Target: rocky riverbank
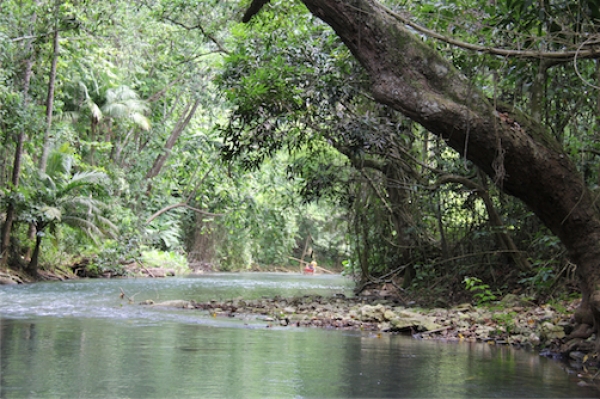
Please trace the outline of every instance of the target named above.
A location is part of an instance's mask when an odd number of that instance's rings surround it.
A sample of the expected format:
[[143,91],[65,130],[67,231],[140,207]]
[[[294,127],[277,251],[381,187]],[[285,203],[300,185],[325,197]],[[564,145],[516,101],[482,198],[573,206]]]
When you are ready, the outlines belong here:
[[348,298],[342,295],[331,297],[311,296],[249,300],[241,299],[200,303],[192,301],[172,301],[155,303],[148,301],[140,304],[152,306],[171,306],[203,310],[217,317],[232,317],[263,320],[266,327],[280,326],[291,327],[315,327],[337,329],[372,331],[378,333],[407,333],[418,339],[436,339],[463,342],[479,342],[494,345],[509,345],[519,348],[540,350],[542,354],[561,357],[576,369],[582,369],[586,366],[595,366],[595,360],[586,354],[593,350],[593,338],[568,338],[574,327],[573,313],[579,304],[577,300],[556,302],[551,305],[537,305],[512,294],[504,297],[501,301],[481,307],[464,304],[448,308],[426,309],[399,305],[392,301],[367,297]]

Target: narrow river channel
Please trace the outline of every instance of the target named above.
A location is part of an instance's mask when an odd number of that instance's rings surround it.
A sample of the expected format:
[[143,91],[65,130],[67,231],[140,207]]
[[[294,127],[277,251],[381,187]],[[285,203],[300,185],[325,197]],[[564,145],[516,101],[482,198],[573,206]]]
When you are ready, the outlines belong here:
[[128,303],[119,296],[122,289],[136,301],[182,299],[202,301],[240,298],[255,299],[263,296],[350,293],[353,282],[340,276],[310,276],[262,274],[213,274],[187,278],[88,280],[0,287],[0,398],[283,398],[477,398],[482,397],[541,398],[598,397],[598,391],[577,385],[577,378],[563,370],[561,364],[525,351],[482,344],[456,344],[417,340],[405,336],[291,327],[266,328],[266,322],[213,317],[199,310],[151,308]]

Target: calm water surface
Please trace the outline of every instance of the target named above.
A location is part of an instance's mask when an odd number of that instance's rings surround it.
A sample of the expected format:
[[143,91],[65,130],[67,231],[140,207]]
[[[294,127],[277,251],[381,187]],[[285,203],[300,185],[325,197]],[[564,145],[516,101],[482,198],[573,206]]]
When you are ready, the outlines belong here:
[[192,299],[202,301],[282,295],[349,293],[353,282],[338,276],[309,276],[274,274],[218,274],[189,278],[72,281],[64,283],[40,283],[22,286],[0,286],[0,398],[41,397],[86,398],[380,398],[575,397],[598,397],[597,391],[577,386],[577,379],[563,370],[560,364],[527,352],[480,344],[450,344],[432,341],[420,341],[404,336],[292,328],[265,328],[265,322],[215,318],[196,310],[158,309],[129,304],[119,298],[121,288],[136,300]]

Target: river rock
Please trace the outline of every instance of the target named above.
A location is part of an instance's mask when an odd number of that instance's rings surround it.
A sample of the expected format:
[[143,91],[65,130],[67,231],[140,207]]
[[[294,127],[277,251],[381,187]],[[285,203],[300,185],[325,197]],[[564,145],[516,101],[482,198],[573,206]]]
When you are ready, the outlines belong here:
[[405,309],[397,309],[397,313],[399,318],[405,318],[409,319],[414,318],[421,318],[422,316],[420,313],[409,311]]
[[181,300],[168,300],[170,301],[165,301],[151,304],[151,306],[156,307],[166,307],[185,308],[194,308],[194,307],[191,301]]
[[549,340],[551,339],[558,338],[560,339],[565,337],[565,333],[563,328],[561,326],[555,325],[549,322],[544,322],[540,327],[540,334],[545,338]]
[[9,277],[0,277],[0,285],[8,285],[19,284],[11,278]]
[[400,332],[407,331],[412,331],[417,330],[419,324],[419,320],[415,319],[405,318],[398,319],[394,319],[389,322],[392,327],[391,331],[396,331]]
[[392,331],[397,331],[399,332],[411,330],[422,331],[431,331],[438,330],[444,327],[425,317],[416,317],[414,318],[398,318],[390,320],[390,323]]
[[478,325],[475,330],[475,336],[480,339],[485,339],[490,337],[490,333],[495,330],[495,328],[488,326],[482,325]]
[[538,335],[532,332],[529,336],[528,339],[529,343],[535,346],[539,344],[540,343],[540,339]]
[[388,309],[389,310],[385,310],[383,316],[384,320],[388,321],[393,319],[396,318],[396,314],[393,311]]
[[362,306],[360,310],[360,316],[361,320],[366,321],[384,321],[385,306],[379,304],[375,306],[367,305]]

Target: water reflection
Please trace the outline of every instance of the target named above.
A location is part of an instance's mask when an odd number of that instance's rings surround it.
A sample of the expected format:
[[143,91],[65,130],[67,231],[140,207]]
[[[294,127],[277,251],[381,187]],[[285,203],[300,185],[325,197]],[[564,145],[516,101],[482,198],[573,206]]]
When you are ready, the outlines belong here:
[[[526,352],[485,345],[450,344],[432,341],[419,341],[407,337],[350,332],[287,328],[268,329],[261,325],[227,324],[209,324],[211,318],[189,311],[139,313],[138,306],[121,306],[118,296],[120,286],[133,293],[143,290],[139,297],[160,295],[161,299],[191,298],[181,293],[203,288],[196,298],[215,295],[207,284],[181,279],[161,281],[171,288],[165,290],[156,282],[129,283],[122,281],[69,284],[41,284],[10,291],[10,301],[25,310],[19,317],[9,311],[5,303],[7,291],[0,288],[0,373],[0,398],[33,397],[164,398],[187,397],[233,398],[276,398],[431,397],[443,398],[500,397],[597,397],[596,392],[579,387],[556,363]],[[315,280],[308,280],[302,288],[302,281],[292,281],[293,289],[323,289]],[[334,290],[344,289],[344,279],[337,286],[328,280]],[[86,308],[87,316],[79,316]]]

